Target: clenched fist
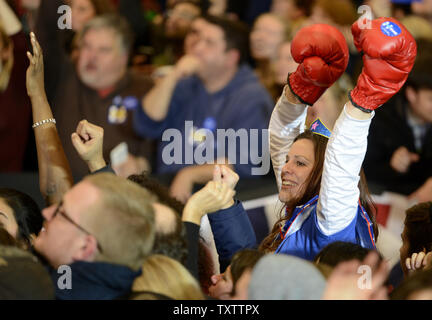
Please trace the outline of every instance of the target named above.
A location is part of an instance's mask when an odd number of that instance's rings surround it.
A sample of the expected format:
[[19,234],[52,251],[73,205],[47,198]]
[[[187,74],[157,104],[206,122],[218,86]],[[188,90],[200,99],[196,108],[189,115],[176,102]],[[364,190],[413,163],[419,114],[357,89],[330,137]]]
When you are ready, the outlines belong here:
[[79,122],[76,130],[71,137],[73,145],[76,150],[83,161],[87,163],[91,172],[98,170],[106,165],[105,161],[103,157],[103,138],[104,132],[103,128],[96,125],[89,123],[86,119]]

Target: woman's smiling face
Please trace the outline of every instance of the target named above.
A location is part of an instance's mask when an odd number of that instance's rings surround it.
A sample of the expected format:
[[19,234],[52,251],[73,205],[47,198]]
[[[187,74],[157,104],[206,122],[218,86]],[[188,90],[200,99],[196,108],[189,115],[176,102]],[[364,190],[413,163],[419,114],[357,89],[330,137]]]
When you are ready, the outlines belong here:
[[314,149],[314,145],[312,141],[308,139],[301,139],[294,142],[286,157],[286,162],[282,169],[281,175],[282,183],[279,195],[280,201],[285,203],[295,198],[300,198],[306,188],[305,183],[310,175],[314,166],[315,160]]

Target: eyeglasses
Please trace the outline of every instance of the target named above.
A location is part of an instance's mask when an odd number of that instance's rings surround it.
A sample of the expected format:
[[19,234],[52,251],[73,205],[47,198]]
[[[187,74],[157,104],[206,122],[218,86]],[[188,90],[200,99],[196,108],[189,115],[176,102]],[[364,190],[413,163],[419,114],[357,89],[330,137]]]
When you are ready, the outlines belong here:
[[58,205],[54,213],[53,214],[52,219],[53,219],[59,214],[69,222],[86,234],[89,235],[93,236],[96,240],[97,244],[97,247],[100,253],[104,253],[103,252],[102,248],[97,240],[94,235],[89,232],[85,229],[72,220],[72,218],[68,215],[64,211],[60,210],[60,206],[61,208],[63,204],[63,199]]

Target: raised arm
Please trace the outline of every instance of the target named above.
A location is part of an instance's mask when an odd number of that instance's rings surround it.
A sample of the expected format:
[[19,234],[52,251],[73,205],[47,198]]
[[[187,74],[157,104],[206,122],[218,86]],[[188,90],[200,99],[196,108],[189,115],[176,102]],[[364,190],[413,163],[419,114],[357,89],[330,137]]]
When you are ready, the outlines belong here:
[[142,101],[142,107],[147,116],[154,121],[163,121],[166,117],[168,113],[171,100],[176,86],[179,80],[184,77],[195,73],[198,67],[198,60],[194,57],[186,55],[178,61],[172,72],[171,72],[156,84],[145,96]]
[[307,105],[301,104],[292,93],[289,86],[285,86],[284,90],[274,109],[271,117],[269,126],[270,136],[270,153],[273,167],[278,187],[279,190],[281,186],[281,170],[285,163],[286,156],[296,136],[303,132],[305,128],[305,122],[307,110]]
[[[206,214],[226,209],[234,205],[234,201],[233,198],[235,194],[234,188],[238,180],[238,175],[226,167],[222,168],[217,164],[213,169],[213,180],[209,182],[199,191],[193,194],[191,198],[187,202],[184,208],[182,219],[185,222],[191,222],[200,225],[202,217]],[[222,179],[222,173],[221,169],[230,174],[226,174],[227,178]]]
[[322,24],[317,24],[300,29],[294,38],[291,45],[291,53],[294,59],[299,65],[296,71],[289,75],[287,85],[273,112],[270,122],[270,152],[279,189],[281,185],[281,170],[285,163],[285,159],[295,137],[304,131],[304,127],[307,109],[306,105],[312,106],[320,97],[344,72],[348,62],[348,48],[343,36],[336,28]]
[[345,228],[354,219],[358,209],[359,193],[358,185],[360,169],[366,152],[368,131],[374,113],[373,111],[391,98],[403,86],[413,65],[416,54],[416,42],[401,23],[391,18],[381,18],[371,21],[371,29],[362,29],[357,22],[353,24],[352,31],[357,49],[363,53],[364,67],[355,87],[349,94],[350,101],[346,105],[336,123],[331,137],[327,146],[318,205],[318,220],[321,230],[327,235],[333,234]]
[[243,207],[240,201],[234,201],[234,189],[240,177],[227,166],[221,166],[217,165],[214,168],[212,181],[208,182],[206,186],[191,197],[185,206],[182,218],[184,222],[189,222],[200,225],[203,215],[208,214],[209,220],[219,258],[220,269],[223,270],[227,267],[233,254],[242,249],[256,247],[256,238],[254,230],[246,212]]
[[38,161],[40,190],[48,206],[49,205],[58,202],[62,199],[63,194],[72,186],[73,180],[68,162],[58,135],[51,110],[46,97],[44,86],[43,58],[41,49],[36,39],[35,35],[31,32],[31,42],[33,50],[33,54],[27,53],[30,63],[27,73],[27,92],[31,100]]
[[345,106],[334,126],[333,131],[326,150],[320,192],[320,196],[318,202],[318,219],[321,229],[325,234],[330,235],[335,233],[345,228],[353,219],[357,213],[358,203],[360,193],[358,186],[360,169],[366,152],[368,130],[371,122],[372,114],[361,111],[348,102]]
[[75,149],[79,155],[82,160],[86,163],[88,167],[90,172],[93,173],[107,166],[107,165],[103,156],[103,141],[104,131],[102,127],[95,125],[91,123],[86,120],[81,120],[78,124],[76,131],[71,135],[72,143]]

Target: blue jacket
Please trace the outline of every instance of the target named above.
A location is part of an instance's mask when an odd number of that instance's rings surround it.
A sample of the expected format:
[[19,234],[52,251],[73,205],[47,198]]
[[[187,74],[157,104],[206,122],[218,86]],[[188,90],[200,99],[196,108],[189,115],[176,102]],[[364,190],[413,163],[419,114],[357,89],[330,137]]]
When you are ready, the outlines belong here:
[[[283,229],[286,235],[292,226],[297,223],[298,230],[284,238],[275,253],[288,254],[312,261],[322,248],[331,243],[337,241],[341,241],[355,243],[370,249],[375,249],[375,240],[373,230],[373,224],[363,209],[359,206],[357,215],[347,227],[333,235],[327,236],[322,233],[317,222],[316,209],[316,205],[318,197],[316,196],[304,205],[296,208],[291,219],[287,221]],[[231,258],[238,251],[247,248],[253,248],[257,246],[254,230],[242,205],[238,200],[235,205],[227,209],[218,211],[217,213],[208,215],[220,261],[222,271],[228,265]]]
[[[195,153],[199,144],[203,156],[212,160],[217,159],[218,151],[224,150],[226,156],[228,152],[228,145],[218,147],[217,139],[217,129],[233,129],[237,134],[240,129],[247,130],[249,140],[249,129],[259,129],[258,141],[261,142],[262,129],[267,129],[273,104],[272,98],[261,84],[250,67],[243,65],[239,69],[235,76],[226,87],[215,93],[208,93],[201,80],[196,76],[192,76],[180,81],[175,88],[170,104],[168,113],[164,121],[156,122],[149,118],[141,108],[137,108],[134,117],[134,126],[136,131],[140,136],[158,139],[157,166],[157,173],[173,173],[188,165],[197,164],[196,157],[185,158],[185,153],[191,150]],[[249,154],[242,153],[242,157],[246,156],[245,164],[240,164],[240,144],[237,138],[235,153],[236,161],[234,161],[236,169],[240,176],[250,176],[253,165]],[[169,164],[162,162],[162,152],[176,151],[180,156],[179,160]],[[263,150],[268,150],[268,146],[263,146],[260,142],[256,151],[260,157]],[[207,155],[207,151],[202,152],[205,143],[200,143],[205,136],[206,150],[214,149],[213,154]],[[192,121],[195,134],[191,131],[192,125],[186,126],[186,121]],[[199,129],[205,129],[205,134],[199,133],[195,132]],[[210,132],[215,137],[214,142],[209,138]],[[247,148],[248,141],[243,140],[242,145]],[[174,131],[182,134],[175,137]],[[219,145],[223,139],[219,139]],[[166,136],[162,139],[164,132]]]
[[[71,273],[72,289],[60,289],[58,283],[63,284],[67,282],[61,277],[66,275],[66,272],[58,272],[47,264],[46,265],[54,284],[56,299],[61,300],[111,300],[121,298],[129,294],[132,284],[136,277],[141,276],[141,270],[134,271],[125,266],[100,262],[92,262],[78,261],[69,265]],[[229,208],[212,213],[208,215],[215,241],[217,251],[219,255],[219,259],[221,270],[224,270],[228,266],[233,255],[238,251],[243,249],[256,247],[256,239],[254,230],[246,212],[240,202],[236,201],[234,205]]]
[[[317,220],[317,216],[316,212],[318,196],[315,197],[302,206],[295,208],[291,219],[287,221],[282,231],[285,234],[283,240],[280,244],[275,253],[289,254],[295,256],[308,260],[313,260],[318,253],[327,245],[336,241],[341,241],[354,243],[369,249],[375,249],[375,240],[373,230],[373,224],[362,207],[358,207],[357,215],[348,226],[336,233],[331,235],[325,235],[321,230]],[[300,225],[295,232],[286,236],[295,222],[300,222]]]
[[71,268],[71,289],[60,289],[58,282],[63,283],[67,283],[62,276],[66,275],[66,272],[60,273],[53,269],[49,270],[56,289],[56,299],[61,300],[111,300],[123,297],[129,293],[134,279],[141,274],[141,270],[134,271],[125,266],[100,262],[93,262],[77,261],[68,266]]
[[220,210],[215,213],[208,214],[208,217],[213,234],[214,239],[219,258],[220,267],[221,273],[228,266],[233,255],[240,250],[248,248],[256,248],[257,242],[254,230],[246,212],[241,202],[237,200],[234,205],[229,208],[222,210]]

